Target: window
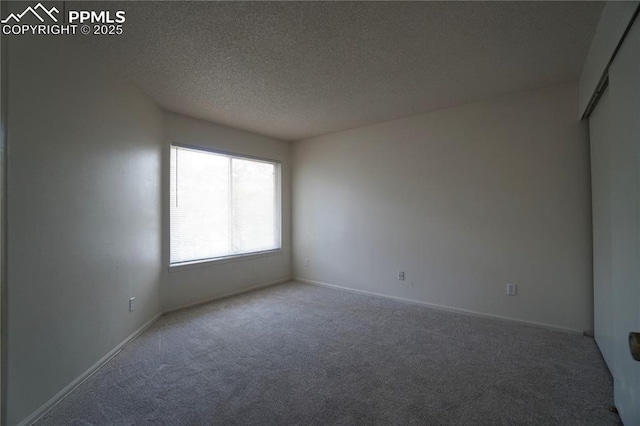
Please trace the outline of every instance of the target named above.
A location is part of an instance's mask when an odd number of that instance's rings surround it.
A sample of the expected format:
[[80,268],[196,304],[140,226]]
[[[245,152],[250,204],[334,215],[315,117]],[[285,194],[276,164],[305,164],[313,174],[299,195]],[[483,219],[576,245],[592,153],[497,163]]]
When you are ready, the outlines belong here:
[[280,249],[280,166],[277,162],[249,158],[173,145],[171,149],[170,196],[170,265],[176,265],[186,263],[204,261]]

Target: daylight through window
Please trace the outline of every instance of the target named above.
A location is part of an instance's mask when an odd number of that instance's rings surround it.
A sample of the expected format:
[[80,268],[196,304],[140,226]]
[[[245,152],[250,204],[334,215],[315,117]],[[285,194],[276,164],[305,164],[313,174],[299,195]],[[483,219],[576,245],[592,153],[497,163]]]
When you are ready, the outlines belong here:
[[171,146],[170,219],[170,265],[208,260],[280,249],[280,166],[277,162],[261,160],[178,146]]

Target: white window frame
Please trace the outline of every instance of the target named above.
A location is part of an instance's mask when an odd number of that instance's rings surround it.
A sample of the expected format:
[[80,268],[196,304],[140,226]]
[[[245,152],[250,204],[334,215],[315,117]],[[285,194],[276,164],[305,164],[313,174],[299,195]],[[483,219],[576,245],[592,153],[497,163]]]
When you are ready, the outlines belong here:
[[[231,160],[235,158],[239,159],[263,162],[274,165],[274,170],[275,188],[276,192],[275,196],[276,232],[277,243],[278,247],[273,249],[221,256],[211,258],[201,259],[171,263],[171,207],[169,204],[168,219],[168,255],[169,269],[172,270],[201,266],[208,264],[240,260],[248,258],[282,253],[282,231],[283,227],[282,206],[282,179],[281,175],[282,163],[278,160],[226,151],[216,149],[208,147],[197,146],[179,143],[170,143],[170,149],[177,148],[210,153],[227,157]],[[171,182],[169,182],[168,200],[171,204]]]

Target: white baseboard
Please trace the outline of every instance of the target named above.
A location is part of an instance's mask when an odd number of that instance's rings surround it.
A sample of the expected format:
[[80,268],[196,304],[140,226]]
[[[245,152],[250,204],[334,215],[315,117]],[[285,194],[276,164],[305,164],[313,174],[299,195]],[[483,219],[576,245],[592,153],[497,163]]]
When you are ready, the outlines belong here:
[[483,317],[487,317],[506,321],[519,323],[531,326],[582,335],[583,331],[530,321],[446,306],[420,301],[360,290],[302,278],[290,277],[249,287],[220,295],[210,299],[196,302],[167,310],[157,315],[134,332],[98,361],[27,417],[20,422],[18,426],[30,425],[37,421],[64,399],[68,395],[119,353],[123,347],[140,335],[164,314],[212,302],[218,300],[242,294],[292,281],[296,281],[308,284],[326,287],[354,293],[367,295],[420,305],[436,309]]
[[164,314],[205,304],[222,299],[246,293],[265,288],[288,282],[294,279],[291,277],[281,279],[252,286],[238,290],[222,294],[208,299],[195,302],[164,310]]
[[104,365],[110,361],[114,357],[130,342],[141,334],[163,315],[161,312],[135,331],[98,361],[84,372],[31,414],[18,423],[18,426],[30,425],[36,422],[59,403],[74,390],[95,373]]
[[294,277],[293,280],[304,283],[314,285],[332,288],[359,294],[362,294],[394,300],[407,303],[425,306],[436,309],[482,317],[485,317],[523,324],[539,328],[550,329],[550,330],[564,332],[572,334],[587,335],[584,331],[580,330],[531,321],[491,314],[464,309],[451,307],[422,301],[398,297],[377,293],[345,287],[317,281]]
[[122,350],[124,346],[129,343],[141,334],[163,315],[167,313],[208,303],[214,301],[272,286],[291,281],[291,277],[256,285],[235,291],[223,294],[210,299],[193,303],[164,311],[157,315],[134,332],[88,369],[61,390],[49,400],[28,416],[18,423],[18,426],[23,426],[30,425],[36,422],[59,403],[74,390],[106,364]]

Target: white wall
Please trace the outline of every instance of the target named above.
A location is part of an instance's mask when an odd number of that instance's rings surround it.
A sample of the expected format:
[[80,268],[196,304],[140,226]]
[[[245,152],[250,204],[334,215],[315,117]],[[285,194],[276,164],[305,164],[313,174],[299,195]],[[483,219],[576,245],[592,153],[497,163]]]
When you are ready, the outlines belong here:
[[[160,312],[159,280],[161,267],[161,111],[132,86],[113,79],[91,56],[64,37],[34,37],[20,36],[10,39],[8,142],[9,146],[8,205],[8,281],[9,285],[8,346],[8,424],[15,424],[30,414],[100,359],[133,332]],[[128,298],[136,296],[137,309],[129,314]]]
[[[313,138],[294,144],[293,208],[294,268],[295,277],[371,292],[581,331],[592,330],[591,216],[590,211],[589,152],[586,124],[577,121],[578,88],[576,82]],[[518,296],[506,296],[506,283],[518,284]],[[406,271],[406,281],[397,281],[397,272]]]
[[[291,275],[291,143],[167,112],[164,116],[164,168],[165,172],[163,205],[165,221],[163,227],[163,263],[162,296],[164,309],[168,310],[212,299],[258,285],[287,280]],[[277,253],[206,263],[169,270],[169,179],[169,143],[178,143],[211,148],[223,151],[266,158],[281,161],[282,201],[282,251]]]
[[[8,425],[17,423],[35,411],[158,313],[263,284],[291,278],[290,182],[291,144],[262,136],[162,111],[132,86],[111,76],[93,55],[67,38],[13,37],[10,44],[9,144],[10,148],[8,197],[10,230],[8,237],[9,326]],[[282,249],[280,253],[168,270],[169,142],[178,142],[282,161]],[[128,298],[136,296],[137,307],[133,313],[128,313]]]

